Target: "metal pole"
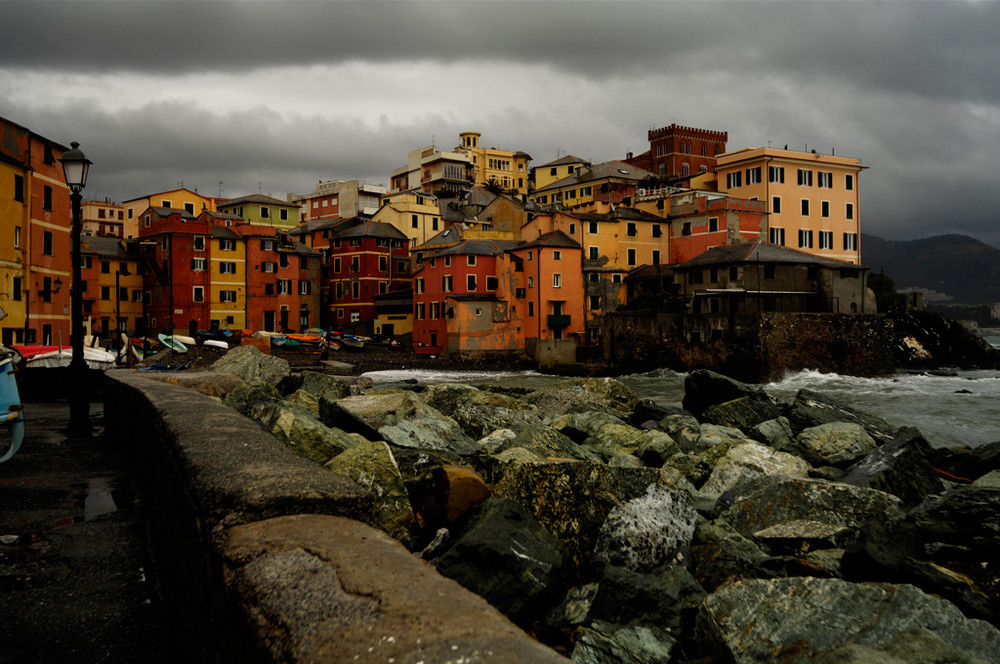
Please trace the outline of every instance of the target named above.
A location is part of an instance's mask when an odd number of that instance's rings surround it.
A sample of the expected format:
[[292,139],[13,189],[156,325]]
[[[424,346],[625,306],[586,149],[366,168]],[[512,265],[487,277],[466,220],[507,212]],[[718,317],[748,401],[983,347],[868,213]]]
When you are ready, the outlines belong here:
[[81,205],[82,195],[77,187],[71,192],[72,218],[71,234],[72,254],[71,327],[72,358],[69,367],[69,394],[70,416],[67,432],[70,436],[86,437],[92,433],[89,410],[89,400],[86,382],[87,378],[87,364],[84,358],[83,287],[81,264],[81,238],[82,216]]

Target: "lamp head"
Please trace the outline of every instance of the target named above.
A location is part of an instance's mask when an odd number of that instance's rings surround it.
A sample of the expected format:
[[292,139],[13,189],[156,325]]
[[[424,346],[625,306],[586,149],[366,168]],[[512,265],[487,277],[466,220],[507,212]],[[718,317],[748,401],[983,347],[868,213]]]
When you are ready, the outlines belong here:
[[79,143],[75,141],[71,143],[71,149],[65,152],[61,159],[66,183],[73,192],[78,192],[85,187],[90,166],[92,163],[79,149]]

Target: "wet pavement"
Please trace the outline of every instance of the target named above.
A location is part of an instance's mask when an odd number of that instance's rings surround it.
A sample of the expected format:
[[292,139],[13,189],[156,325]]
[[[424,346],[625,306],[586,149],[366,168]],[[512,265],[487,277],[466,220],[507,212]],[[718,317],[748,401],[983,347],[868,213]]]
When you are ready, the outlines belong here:
[[[103,435],[103,404],[91,404],[91,418],[96,431],[90,438],[67,438],[65,431],[70,412],[67,402],[29,402],[25,404],[26,433],[23,447],[12,459],[0,465],[0,664],[64,662],[108,664],[173,660],[169,639],[175,638],[158,593],[144,515],[135,480]],[[6,440],[0,437],[0,447],[6,450]]]

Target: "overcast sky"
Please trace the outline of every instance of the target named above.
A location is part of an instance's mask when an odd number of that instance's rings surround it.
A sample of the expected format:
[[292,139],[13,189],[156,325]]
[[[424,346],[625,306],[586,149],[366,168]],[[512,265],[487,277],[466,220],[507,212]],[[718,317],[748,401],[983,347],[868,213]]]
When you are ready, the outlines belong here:
[[861,177],[861,230],[890,239],[910,239],[946,233],[966,233],[1000,248],[1000,218],[995,197],[1000,171],[1000,5],[996,2],[386,2],[0,1],[0,115],[64,145],[75,139],[94,164],[85,197],[120,201],[184,185],[206,195],[236,197],[259,191],[278,197],[312,190],[318,180],[357,179],[386,184],[411,150],[433,144],[451,150],[465,129],[482,132],[481,144],[529,152],[536,166],[568,153],[598,162],[648,150],[647,129],[675,123],[729,132],[729,150],[770,145],[859,157],[868,169]]

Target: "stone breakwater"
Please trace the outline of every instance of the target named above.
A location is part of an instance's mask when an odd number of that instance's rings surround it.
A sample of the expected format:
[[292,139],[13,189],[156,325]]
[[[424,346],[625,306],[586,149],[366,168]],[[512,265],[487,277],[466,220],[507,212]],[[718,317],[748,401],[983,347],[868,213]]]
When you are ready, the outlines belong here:
[[[397,384],[374,389],[363,380],[289,371],[287,366],[252,349],[235,349],[214,365],[214,374],[177,378],[255,421],[294,454],[370,501],[344,510],[407,547],[411,555],[480,597],[538,640],[577,662],[860,662],[967,661],[1000,662],[1000,600],[997,563],[1000,546],[1000,442],[974,449],[934,450],[915,429],[899,428],[803,389],[791,403],[778,400],[758,389],[703,370],[688,375],[683,403],[671,408],[639,400],[616,379],[568,379],[535,391],[493,386]],[[265,573],[253,566],[253,555],[229,554],[226,570],[258,593],[244,592],[245,617],[258,642],[296,662],[301,648],[335,650],[339,645],[316,640],[315,625],[366,620],[373,607],[304,592],[306,621],[263,620],[282,604],[262,601]],[[317,576],[292,545],[283,547],[280,566],[303,589]],[[244,546],[264,535],[240,535]]]

